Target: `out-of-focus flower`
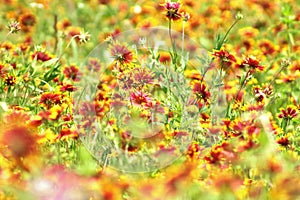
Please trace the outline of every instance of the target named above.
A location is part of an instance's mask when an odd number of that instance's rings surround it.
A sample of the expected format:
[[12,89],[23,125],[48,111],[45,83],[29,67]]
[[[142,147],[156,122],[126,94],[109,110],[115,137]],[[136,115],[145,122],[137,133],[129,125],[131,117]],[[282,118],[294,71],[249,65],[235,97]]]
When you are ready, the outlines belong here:
[[84,31],[80,31],[80,34],[78,36],[80,44],[81,43],[87,43],[87,42],[90,38],[90,34],[89,33]]
[[13,49],[14,47],[14,45],[10,42],[2,42],[4,43],[0,43],[0,49],[4,49],[8,51]]
[[9,33],[13,33],[12,34],[19,32],[21,29],[19,22],[15,21],[11,22],[10,22],[7,27],[9,31]]
[[1,120],[0,127],[0,147],[4,147],[3,152],[1,149],[0,153],[7,158],[11,162],[15,162],[21,169],[28,170],[33,166],[29,165],[26,162],[33,158],[37,155],[38,151],[37,140],[38,142],[39,136],[37,135],[37,131],[35,127],[30,125],[30,117],[22,111],[13,111],[12,113],[7,115]]
[[273,186],[270,191],[270,195],[269,195],[271,199],[285,199],[289,200],[296,199],[299,197],[300,193],[299,194],[300,188],[300,182],[299,175],[297,173],[293,173],[289,174],[279,174],[273,182]]
[[0,76],[1,78],[5,78],[6,74],[7,74],[7,70],[5,66],[6,65],[0,64]]
[[186,153],[189,158],[194,159],[196,158],[196,160],[199,155],[199,153],[201,149],[198,143],[193,143],[191,144],[190,144],[188,148],[187,153]]
[[79,81],[82,75],[82,74],[79,70],[77,66],[73,65],[72,65],[65,67],[65,69],[63,71],[63,72],[66,77],[67,78],[73,81]]
[[33,152],[36,147],[34,141],[36,140],[34,136],[30,134],[33,134],[25,127],[27,126],[15,126],[17,127],[12,127],[12,128],[5,131],[2,135],[1,139],[1,143],[6,146],[12,152],[13,156],[18,157],[23,157]]
[[75,131],[68,128],[63,128],[60,132],[58,136],[57,135],[56,140],[62,140],[73,139],[77,139],[79,137],[78,132]]
[[62,20],[57,23],[57,28],[60,30],[65,30],[67,27],[71,26],[71,22],[67,19],[64,19]]
[[183,19],[183,21],[187,22],[191,17],[189,13],[185,12],[181,12],[183,13],[181,14]]
[[36,23],[37,22],[36,17],[34,14],[30,13],[26,13],[22,14],[19,18],[19,21],[22,31],[29,32],[31,29]]
[[36,60],[44,62],[49,60],[52,59],[52,56],[45,52],[37,51],[35,52],[31,55],[32,60],[33,59],[37,59]]
[[275,46],[273,45],[271,41],[267,40],[264,40],[259,43],[259,47],[262,52],[265,56],[268,55],[273,55],[275,54],[277,50]]
[[80,27],[72,26],[68,26],[66,30],[66,34],[68,39],[70,39],[75,38],[76,42],[80,42],[80,40],[78,36],[80,35],[81,31],[82,31]]
[[238,34],[240,35],[244,38],[253,38],[255,37],[259,34],[259,30],[255,28],[251,27],[244,27],[246,28],[242,28],[238,30]]
[[159,57],[159,61],[162,63],[170,63],[171,59],[171,58],[170,54],[165,52],[161,52]]
[[88,60],[87,69],[90,70],[97,72],[100,70],[101,66],[100,61],[98,59],[94,58],[91,58]]
[[299,71],[300,73],[300,61],[298,60],[294,62],[293,62],[290,68],[290,69],[292,72],[296,72]]

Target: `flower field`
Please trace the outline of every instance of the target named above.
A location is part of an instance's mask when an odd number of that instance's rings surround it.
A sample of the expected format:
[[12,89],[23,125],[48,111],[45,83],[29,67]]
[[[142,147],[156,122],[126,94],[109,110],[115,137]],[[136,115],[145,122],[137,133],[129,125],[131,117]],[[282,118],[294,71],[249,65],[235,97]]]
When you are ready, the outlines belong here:
[[245,1],[231,0],[174,1],[124,0],[69,0],[63,1],[51,0],[0,0],[0,199],[74,200],[159,199],[193,200],[198,199],[219,200],[244,199],[272,199],[289,200],[300,199],[300,5],[300,0],[251,0]]

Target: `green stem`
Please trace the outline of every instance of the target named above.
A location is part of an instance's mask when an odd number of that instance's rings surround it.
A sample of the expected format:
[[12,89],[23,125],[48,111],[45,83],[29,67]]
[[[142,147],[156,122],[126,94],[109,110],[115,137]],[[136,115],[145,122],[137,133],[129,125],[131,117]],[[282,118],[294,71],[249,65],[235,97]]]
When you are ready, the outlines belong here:
[[171,33],[172,29],[172,25],[171,27],[172,22],[173,21],[169,20],[169,35],[172,46],[172,50],[173,52],[171,54],[172,59],[172,63],[173,63],[175,67],[175,72],[177,69],[176,65],[177,55],[175,43],[173,40],[172,35],[172,31]]
[[221,43],[223,47],[223,45],[224,43],[227,38],[227,37],[229,33],[232,29],[237,23],[239,20],[235,20],[234,22],[227,31],[224,37],[223,38]]
[[246,86],[247,82],[247,80],[251,74],[250,71],[252,69],[249,69],[246,74],[244,80],[243,78],[242,84],[241,84],[239,89],[235,96],[234,100],[238,100],[237,99],[239,95],[239,94],[244,87]]

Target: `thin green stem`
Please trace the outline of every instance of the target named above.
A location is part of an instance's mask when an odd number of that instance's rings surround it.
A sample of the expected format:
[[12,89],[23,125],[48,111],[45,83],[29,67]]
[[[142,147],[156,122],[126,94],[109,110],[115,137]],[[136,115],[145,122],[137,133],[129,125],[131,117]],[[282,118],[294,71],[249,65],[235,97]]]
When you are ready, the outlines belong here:
[[172,46],[172,52],[173,50],[172,54],[171,52],[172,62],[175,66],[175,70],[177,69],[176,65],[177,55],[175,43],[172,37],[172,22],[173,21],[169,20],[169,35]]
[[234,100],[238,100],[237,99],[242,89],[246,86],[247,82],[247,80],[251,74],[251,72],[250,74],[251,69],[249,69],[246,74],[244,80],[243,78],[242,84],[241,84],[239,89],[235,96]]
[[232,29],[237,23],[239,20],[235,20],[234,22],[227,31],[225,35],[222,40],[222,44],[224,44],[225,40],[226,40],[229,33]]

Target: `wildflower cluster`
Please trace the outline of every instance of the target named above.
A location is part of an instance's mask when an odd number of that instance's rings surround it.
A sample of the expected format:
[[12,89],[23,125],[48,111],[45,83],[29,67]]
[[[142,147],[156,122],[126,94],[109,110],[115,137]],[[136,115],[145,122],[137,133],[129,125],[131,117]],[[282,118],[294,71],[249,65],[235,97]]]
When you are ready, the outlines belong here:
[[[0,199],[185,199],[298,199],[300,195],[300,149],[299,145],[300,135],[300,43],[299,30],[300,12],[296,1],[269,1],[265,0],[239,1],[214,0],[210,1],[123,1],[111,0],[65,1],[60,2],[43,0],[33,2],[1,0],[0,53]],[[165,25],[166,29],[156,27]]]

